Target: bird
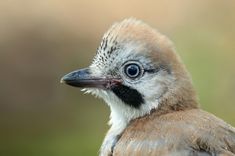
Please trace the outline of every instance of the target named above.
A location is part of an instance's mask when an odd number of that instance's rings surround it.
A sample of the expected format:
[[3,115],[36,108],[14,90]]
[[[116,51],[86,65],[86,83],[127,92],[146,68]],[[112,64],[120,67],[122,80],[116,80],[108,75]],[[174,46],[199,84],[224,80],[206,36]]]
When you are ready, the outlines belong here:
[[110,118],[109,122],[110,128],[107,133],[101,146],[99,153],[100,156],[199,156],[235,156],[235,128],[221,119],[210,113],[205,111],[200,108],[197,95],[192,83],[192,79],[181,59],[177,53],[171,40],[156,29],[141,20],[134,18],[128,18],[118,22],[114,23],[103,36],[102,40],[90,65],[86,68],[73,71],[62,77],[61,82],[74,87],[82,88],[82,91],[92,94],[103,99],[110,108]]

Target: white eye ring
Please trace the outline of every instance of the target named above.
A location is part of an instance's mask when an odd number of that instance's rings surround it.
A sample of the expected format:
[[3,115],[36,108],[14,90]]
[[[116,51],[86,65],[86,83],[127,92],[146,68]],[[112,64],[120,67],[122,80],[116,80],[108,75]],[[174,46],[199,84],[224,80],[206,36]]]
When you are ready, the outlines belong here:
[[142,78],[142,76],[144,72],[144,70],[141,64],[137,61],[129,61],[125,63],[124,63],[122,68],[123,72],[123,73],[125,76],[126,77],[133,80],[139,79],[141,76]]
[[131,78],[137,78],[139,76],[140,72],[140,67],[136,64],[129,64],[124,67],[125,68],[124,71],[127,76]]

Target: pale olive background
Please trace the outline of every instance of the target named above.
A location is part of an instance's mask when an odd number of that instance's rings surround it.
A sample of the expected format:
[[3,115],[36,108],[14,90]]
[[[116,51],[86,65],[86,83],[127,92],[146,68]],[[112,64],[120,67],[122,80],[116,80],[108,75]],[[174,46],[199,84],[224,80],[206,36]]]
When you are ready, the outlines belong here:
[[61,77],[69,71],[88,66],[94,56],[102,36],[112,23],[128,17],[135,17],[143,20],[163,33],[173,40],[177,50],[192,76],[195,87],[198,93],[202,108],[215,114],[235,127],[235,0],[179,0],[175,1],[169,0],[138,0],[122,0],[116,1],[106,0],[0,0],[0,7],[0,136],[0,156],[84,156],[97,155],[102,140],[108,128],[107,124],[109,113],[109,109],[104,102],[89,95],[85,95],[77,88],[73,88],[59,83]]

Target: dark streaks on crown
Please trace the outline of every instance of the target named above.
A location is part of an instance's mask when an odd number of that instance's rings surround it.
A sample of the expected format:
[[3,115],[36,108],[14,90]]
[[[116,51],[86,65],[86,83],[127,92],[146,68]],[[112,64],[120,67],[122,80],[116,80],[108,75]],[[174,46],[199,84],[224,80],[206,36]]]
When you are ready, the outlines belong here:
[[120,45],[117,39],[117,36],[114,36],[110,34],[106,34],[108,35],[104,36],[98,48],[97,49],[96,55],[93,60],[93,64],[94,64],[99,67],[110,67],[110,66],[114,61],[117,58],[115,57],[119,54],[115,51],[119,51],[117,50],[121,49]]
[[109,51],[107,51],[108,56],[109,55],[113,53],[113,51],[114,51],[118,48],[116,46],[112,46]]
[[104,47],[101,49],[105,50],[107,48],[108,40],[106,37],[104,40]]

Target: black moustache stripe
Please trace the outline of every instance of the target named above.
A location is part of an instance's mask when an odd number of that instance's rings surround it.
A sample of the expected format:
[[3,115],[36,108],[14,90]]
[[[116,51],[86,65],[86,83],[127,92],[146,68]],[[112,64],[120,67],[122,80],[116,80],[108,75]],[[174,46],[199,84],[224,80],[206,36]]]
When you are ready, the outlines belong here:
[[118,86],[113,86],[111,89],[117,97],[118,97],[126,104],[130,106],[136,108],[138,108],[142,105],[140,104],[144,104],[144,100],[142,94],[141,94],[136,90],[130,87],[123,85],[116,85]]

